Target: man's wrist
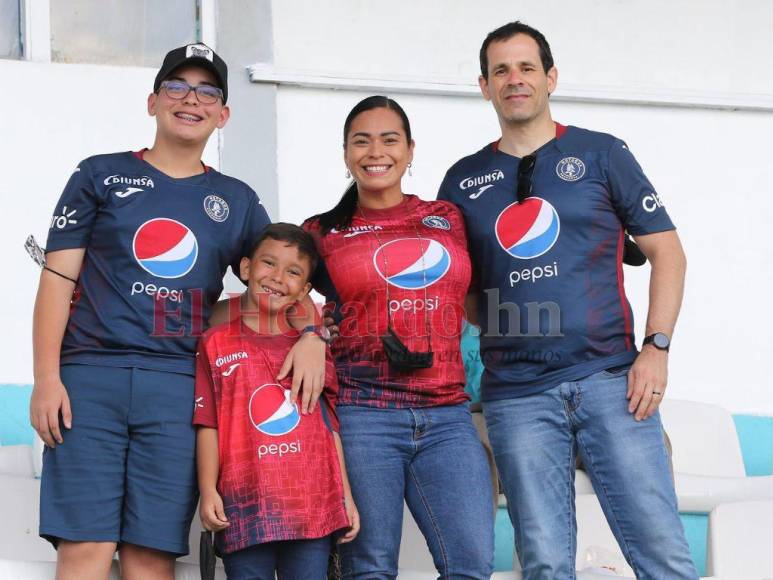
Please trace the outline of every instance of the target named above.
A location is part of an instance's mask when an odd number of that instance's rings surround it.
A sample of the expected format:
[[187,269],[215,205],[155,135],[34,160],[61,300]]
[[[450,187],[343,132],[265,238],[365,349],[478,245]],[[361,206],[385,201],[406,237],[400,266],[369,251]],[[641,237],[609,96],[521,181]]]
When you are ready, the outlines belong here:
[[643,344],[640,352],[650,352],[662,354],[663,356],[667,356],[670,352],[667,350],[660,349],[651,344]]
[[670,337],[664,333],[660,332],[655,332],[645,337],[643,341],[642,348],[649,346],[657,350],[664,352],[668,352],[671,345]]

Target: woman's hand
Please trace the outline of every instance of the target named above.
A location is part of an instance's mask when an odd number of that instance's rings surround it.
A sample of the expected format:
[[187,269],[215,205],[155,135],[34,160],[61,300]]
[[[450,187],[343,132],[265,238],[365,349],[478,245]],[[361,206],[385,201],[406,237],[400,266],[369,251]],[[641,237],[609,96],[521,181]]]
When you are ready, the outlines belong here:
[[221,497],[214,488],[201,491],[200,510],[200,517],[203,527],[207,530],[217,532],[226,529],[230,524],[225,515],[223,501]]
[[356,538],[360,529],[360,519],[359,514],[351,493],[345,493],[345,506],[349,523],[349,530],[342,536],[338,538],[337,543],[340,544],[351,542]]
[[58,374],[56,374],[35,382],[30,403],[30,421],[32,426],[48,447],[54,448],[57,443],[63,443],[63,437],[60,426],[60,411],[64,428],[70,429],[72,425],[72,415],[69,397],[66,390]]
[[299,390],[302,397],[300,409],[303,414],[312,413],[324,388],[325,376],[325,365],[326,343],[314,333],[308,332],[303,334],[289,352],[280,370],[277,381],[281,381],[292,372],[291,403],[297,402]]
[[332,340],[338,338],[340,334],[340,328],[336,323],[333,315],[332,308],[328,308],[327,306],[323,307],[322,316],[323,325],[327,328],[330,334],[330,339]]

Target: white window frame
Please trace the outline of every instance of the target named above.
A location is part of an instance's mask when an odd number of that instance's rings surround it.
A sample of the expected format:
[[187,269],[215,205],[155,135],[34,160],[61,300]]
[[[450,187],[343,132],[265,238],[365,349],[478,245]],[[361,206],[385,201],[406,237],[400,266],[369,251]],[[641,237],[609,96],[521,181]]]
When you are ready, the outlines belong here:
[[50,20],[50,0],[23,0],[20,4],[20,16],[22,20],[22,60],[47,63],[51,61]]
[[[21,60],[45,63],[51,63],[51,45],[50,0],[21,0],[20,5],[20,12],[22,35],[22,53]],[[198,0],[200,13],[200,29],[201,41],[215,50],[217,27],[217,0]]]

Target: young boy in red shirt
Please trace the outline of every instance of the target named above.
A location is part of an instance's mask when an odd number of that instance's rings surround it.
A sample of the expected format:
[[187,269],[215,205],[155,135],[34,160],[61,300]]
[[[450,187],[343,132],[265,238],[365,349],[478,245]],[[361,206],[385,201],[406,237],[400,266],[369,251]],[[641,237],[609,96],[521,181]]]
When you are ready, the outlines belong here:
[[324,579],[332,543],[353,541],[359,529],[359,519],[346,475],[335,407],[338,386],[331,358],[327,358],[326,383],[322,404],[307,414],[300,413],[297,405],[291,402],[289,385],[278,384],[275,378],[287,354],[300,335],[287,323],[287,310],[307,295],[318,257],[312,237],[297,226],[279,223],[268,226],[257,241],[250,256],[241,259],[240,275],[249,285],[241,300],[240,316],[208,330],[200,341],[197,358],[194,422],[197,428],[197,468],[201,496],[200,513],[204,528],[218,532],[215,540],[229,578],[273,578],[276,571],[284,578]]

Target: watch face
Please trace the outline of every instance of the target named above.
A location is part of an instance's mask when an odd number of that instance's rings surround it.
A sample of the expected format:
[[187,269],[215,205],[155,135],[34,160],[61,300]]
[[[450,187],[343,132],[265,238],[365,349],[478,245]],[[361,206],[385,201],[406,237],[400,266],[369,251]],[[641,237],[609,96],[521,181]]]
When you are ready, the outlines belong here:
[[668,337],[664,334],[660,333],[656,333],[653,338],[653,342],[655,346],[661,349],[665,349],[669,347],[670,342]]

